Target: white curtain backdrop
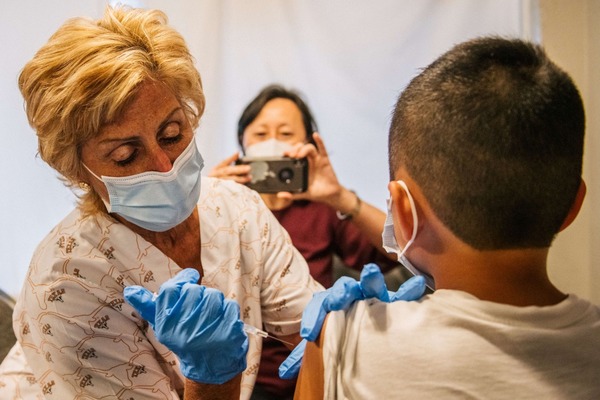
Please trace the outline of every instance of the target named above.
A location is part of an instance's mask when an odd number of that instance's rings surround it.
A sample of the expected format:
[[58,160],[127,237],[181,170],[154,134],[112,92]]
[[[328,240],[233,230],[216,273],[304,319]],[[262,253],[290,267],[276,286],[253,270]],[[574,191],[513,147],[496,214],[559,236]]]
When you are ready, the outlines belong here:
[[[206,161],[206,172],[219,161],[237,150],[236,133],[237,118],[245,105],[264,85],[275,82],[300,90],[313,110],[339,179],[368,201],[384,209],[388,179],[386,140],[390,113],[398,94],[418,71],[455,43],[483,34],[495,34],[538,39],[537,2],[533,0],[380,0],[371,1],[333,0],[205,0],[171,1],[147,0],[134,3],[145,7],[162,9],[188,42],[202,76],[207,100],[206,112],[198,132],[198,145]],[[0,109],[4,128],[1,133],[0,164],[2,183],[0,213],[3,228],[0,232],[0,288],[13,295],[19,292],[34,248],[47,232],[73,207],[74,197],[55,177],[55,173],[36,156],[36,138],[26,120],[16,82],[20,69],[66,18],[77,16],[98,17],[107,2],[103,0],[89,1],[71,0],[51,1],[19,0],[0,4],[1,40]]]

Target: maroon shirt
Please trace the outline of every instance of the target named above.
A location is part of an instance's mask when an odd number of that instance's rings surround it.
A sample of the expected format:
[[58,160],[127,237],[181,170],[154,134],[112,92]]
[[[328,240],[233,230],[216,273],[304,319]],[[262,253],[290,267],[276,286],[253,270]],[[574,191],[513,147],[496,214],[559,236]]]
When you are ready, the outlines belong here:
[[[326,288],[331,287],[333,283],[333,269],[334,255],[338,256],[345,266],[360,271],[365,264],[373,262],[379,265],[382,271],[387,271],[398,265],[383,254],[369,241],[351,221],[337,218],[335,210],[324,204],[307,201],[295,201],[291,206],[281,210],[274,210],[273,214],[288,232],[294,245],[306,260],[312,276]],[[296,380],[283,380],[278,377],[278,368],[290,352],[284,345],[277,341],[266,338],[263,342],[263,347],[259,372],[257,378],[256,385],[279,399],[292,398],[295,390]]]

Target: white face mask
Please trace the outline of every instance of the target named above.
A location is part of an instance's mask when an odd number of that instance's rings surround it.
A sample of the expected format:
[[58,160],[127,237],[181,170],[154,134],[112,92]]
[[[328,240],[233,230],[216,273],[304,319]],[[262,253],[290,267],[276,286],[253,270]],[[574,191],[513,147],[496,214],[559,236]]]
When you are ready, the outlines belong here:
[[272,138],[267,140],[259,142],[249,146],[245,150],[245,155],[248,157],[279,157],[283,156],[284,152],[292,149],[294,147],[289,143]]
[[201,182],[201,171],[204,163],[202,157],[197,149],[194,138],[175,161],[171,170],[167,172],[149,171],[134,175],[122,177],[97,176],[84,164],[85,168],[93,175],[104,183],[109,194],[109,202],[104,201],[109,213],[117,213],[128,221],[145,229],[156,232],[163,232],[176,226],[190,216],[196,206],[200,194]]
[[396,253],[398,257],[398,261],[404,265],[413,275],[420,275],[424,277],[427,286],[432,290],[436,287],[433,278],[422,272],[412,265],[405,255],[406,251],[416,238],[418,227],[418,218],[414,201],[410,192],[404,181],[398,179],[397,183],[404,189],[407,194],[411,208],[413,221],[413,229],[411,238],[406,244],[403,249],[399,246],[395,237],[392,210],[392,202],[391,198],[387,200],[387,214],[382,235],[383,248],[389,253]]

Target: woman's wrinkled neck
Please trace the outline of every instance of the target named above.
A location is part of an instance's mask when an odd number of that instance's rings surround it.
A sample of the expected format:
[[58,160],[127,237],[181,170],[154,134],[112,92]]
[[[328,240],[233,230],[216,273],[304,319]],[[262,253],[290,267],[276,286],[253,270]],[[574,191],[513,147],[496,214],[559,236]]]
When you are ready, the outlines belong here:
[[175,227],[164,232],[155,232],[146,230],[117,217],[120,221],[157,248],[164,254],[176,263],[180,268],[196,268],[203,276],[203,271],[201,259],[201,242],[200,223],[198,210],[196,207],[191,215],[181,223]]
[[192,214],[186,219],[178,225],[164,232],[156,232],[145,229],[126,220],[117,214],[111,214],[113,217],[149,242],[160,248],[164,246],[170,247],[175,246],[184,238],[195,232],[199,232],[199,218],[198,209],[194,208]]

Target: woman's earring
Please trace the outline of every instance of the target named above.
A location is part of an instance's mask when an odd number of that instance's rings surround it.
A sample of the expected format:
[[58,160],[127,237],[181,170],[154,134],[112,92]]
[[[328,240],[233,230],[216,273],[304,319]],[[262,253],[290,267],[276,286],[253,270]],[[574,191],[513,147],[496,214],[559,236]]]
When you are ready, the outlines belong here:
[[79,188],[83,190],[84,191],[89,192],[91,189],[90,185],[87,183],[82,181],[80,182],[79,183]]

